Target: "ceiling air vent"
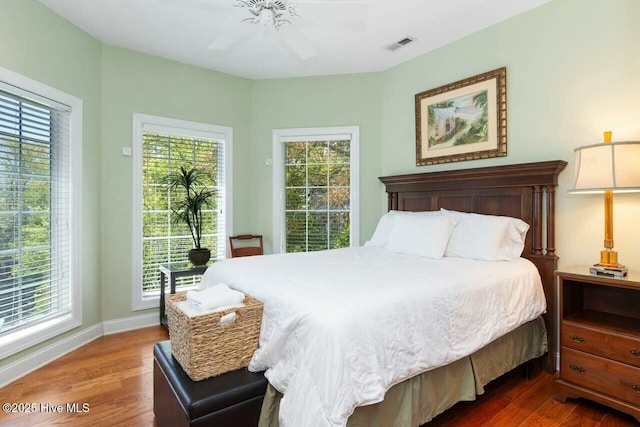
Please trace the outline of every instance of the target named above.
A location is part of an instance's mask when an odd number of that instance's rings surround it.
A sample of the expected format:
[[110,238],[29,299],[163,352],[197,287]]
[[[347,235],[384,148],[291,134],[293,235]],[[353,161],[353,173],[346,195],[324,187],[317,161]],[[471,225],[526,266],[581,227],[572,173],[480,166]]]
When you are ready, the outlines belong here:
[[415,41],[416,40],[415,38],[410,36],[406,36],[406,37],[385,47],[385,49],[389,50],[390,51],[394,51],[411,43]]

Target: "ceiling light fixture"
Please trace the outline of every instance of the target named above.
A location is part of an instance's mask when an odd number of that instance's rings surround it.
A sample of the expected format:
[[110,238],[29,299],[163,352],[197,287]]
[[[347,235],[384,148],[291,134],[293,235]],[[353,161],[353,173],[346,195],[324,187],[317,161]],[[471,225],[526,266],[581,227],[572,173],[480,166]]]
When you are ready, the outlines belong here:
[[237,0],[236,7],[246,7],[252,16],[242,21],[254,24],[260,24],[266,27],[270,27],[277,30],[284,24],[291,24],[291,22],[285,18],[298,16],[295,11],[295,4],[280,0]]

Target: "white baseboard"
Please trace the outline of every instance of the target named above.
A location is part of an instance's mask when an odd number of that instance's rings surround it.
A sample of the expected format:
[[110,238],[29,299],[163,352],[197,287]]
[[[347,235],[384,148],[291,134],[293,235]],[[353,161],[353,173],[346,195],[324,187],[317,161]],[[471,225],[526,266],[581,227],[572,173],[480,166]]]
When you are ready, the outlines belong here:
[[153,326],[159,325],[159,313],[153,313],[118,319],[103,322],[103,335],[108,335]]
[[49,363],[78,348],[102,336],[102,324],[97,324],[65,338],[39,350],[25,357],[8,364],[0,368],[0,388],[24,376]]
[[102,322],[87,328],[75,334],[71,335],[22,358],[4,366],[0,367],[0,388],[24,376],[78,348],[104,335],[108,335],[158,325],[159,323],[158,312],[142,315]]

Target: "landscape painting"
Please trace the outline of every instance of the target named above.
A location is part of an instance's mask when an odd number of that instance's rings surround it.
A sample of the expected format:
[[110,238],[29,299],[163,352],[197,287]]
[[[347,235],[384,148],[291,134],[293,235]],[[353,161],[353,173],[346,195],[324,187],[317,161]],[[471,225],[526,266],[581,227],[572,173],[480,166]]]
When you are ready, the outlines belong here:
[[428,110],[428,150],[445,148],[458,145],[487,142],[488,133],[487,91],[480,91],[454,99],[429,105]]
[[506,156],[506,69],[502,68],[421,93],[416,95],[416,165],[425,165],[493,157]]

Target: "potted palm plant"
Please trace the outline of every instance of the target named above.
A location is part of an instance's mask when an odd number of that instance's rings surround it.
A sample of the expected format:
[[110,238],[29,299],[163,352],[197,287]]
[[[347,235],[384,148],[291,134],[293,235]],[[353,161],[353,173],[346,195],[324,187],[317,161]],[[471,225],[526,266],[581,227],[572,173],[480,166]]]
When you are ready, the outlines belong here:
[[214,196],[213,192],[206,189],[205,185],[201,181],[199,177],[199,171],[195,168],[187,169],[181,166],[179,173],[170,174],[168,178],[168,184],[170,189],[180,189],[184,190],[184,198],[174,203],[172,207],[172,220],[174,223],[183,222],[187,225],[191,234],[195,248],[188,251],[188,259],[195,265],[204,265],[210,260],[210,249],[201,247],[201,243],[203,222],[203,216],[202,212],[203,208],[211,206],[211,200]]

